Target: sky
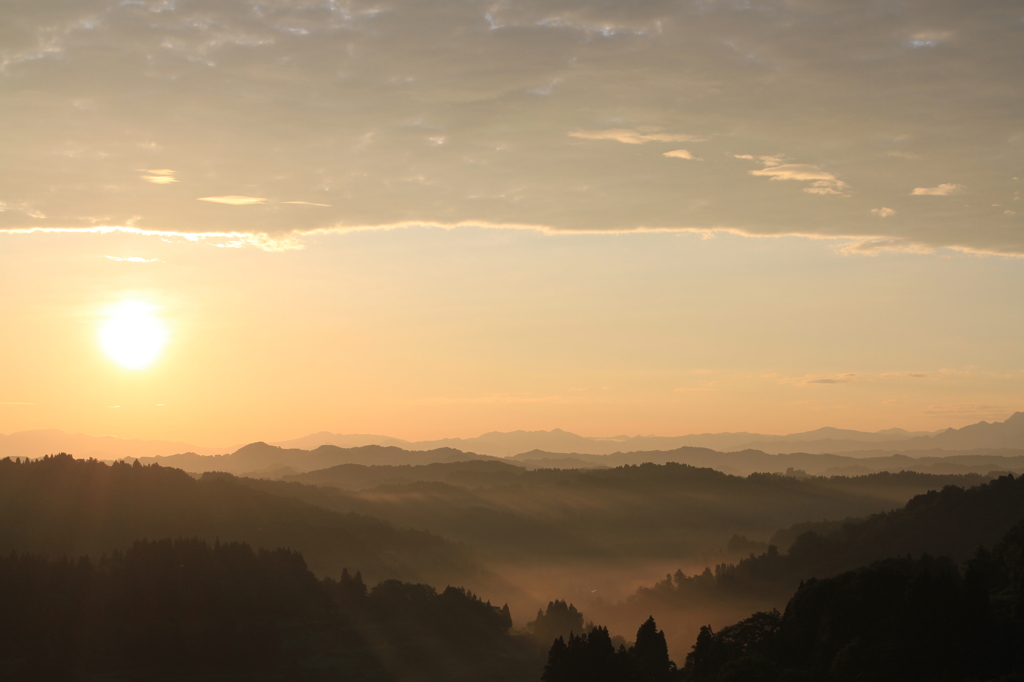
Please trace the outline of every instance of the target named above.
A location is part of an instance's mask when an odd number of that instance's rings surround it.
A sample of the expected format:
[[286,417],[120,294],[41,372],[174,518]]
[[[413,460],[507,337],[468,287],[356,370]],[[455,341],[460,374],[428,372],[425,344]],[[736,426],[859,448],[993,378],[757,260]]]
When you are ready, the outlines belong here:
[[1003,418],[1024,406],[1024,206],[1024,8],[1017,2],[632,1],[440,2],[10,0],[0,7],[0,344],[0,433],[40,428],[217,445],[289,438],[320,430],[422,439],[555,427],[595,436],[735,431],[783,433],[820,427],[933,429]]

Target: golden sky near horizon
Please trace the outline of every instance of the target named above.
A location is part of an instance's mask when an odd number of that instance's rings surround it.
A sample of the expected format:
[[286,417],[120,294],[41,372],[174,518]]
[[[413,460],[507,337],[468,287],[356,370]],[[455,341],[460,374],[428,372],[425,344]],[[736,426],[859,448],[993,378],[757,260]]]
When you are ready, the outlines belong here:
[[285,439],[320,430],[377,433],[416,439],[559,427],[586,435],[661,434],[735,430],[781,433],[819,427],[932,429],[1006,417],[1024,405],[1024,207],[1024,8],[1017,2],[836,3],[822,0],[425,2],[90,0],[39,2],[16,0],[0,6],[0,228],[0,434],[39,427],[213,444]]

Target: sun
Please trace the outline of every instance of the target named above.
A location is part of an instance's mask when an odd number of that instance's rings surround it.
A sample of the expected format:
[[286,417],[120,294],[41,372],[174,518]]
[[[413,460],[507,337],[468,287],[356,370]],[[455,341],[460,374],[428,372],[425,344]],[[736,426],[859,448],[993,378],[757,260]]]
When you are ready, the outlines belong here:
[[111,307],[98,332],[100,346],[109,358],[124,368],[136,370],[146,368],[156,360],[167,341],[167,331],[161,319],[156,315],[154,306],[138,301],[124,301]]

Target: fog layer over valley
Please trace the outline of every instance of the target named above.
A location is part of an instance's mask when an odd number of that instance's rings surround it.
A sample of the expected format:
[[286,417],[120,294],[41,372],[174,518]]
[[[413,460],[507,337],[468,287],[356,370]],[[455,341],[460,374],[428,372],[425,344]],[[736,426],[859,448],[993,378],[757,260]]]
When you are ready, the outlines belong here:
[[[427,529],[486,552],[492,558],[530,562],[537,559],[637,560],[672,558],[694,559],[724,547],[734,533],[766,539],[777,529],[801,521],[816,521],[861,516],[898,506],[915,494],[954,483],[974,485],[987,480],[979,475],[941,476],[908,472],[860,477],[803,478],[764,473],[741,477],[679,464],[647,464],[600,470],[523,470],[496,462],[473,462],[404,468],[380,467],[361,468],[361,473],[386,481],[390,476],[407,476],[406,482],[391,482],[359,490],[344,490],[330,486],[331,479],[358,467],[354,464],[300,476],[303,482],[243,478],[231,480],[251,488],[339,511],[385,519],[400,526]],[[228,476],[204,474],[203,480]],[[428,480],[415,480],[421,469]],[[318,480],[328,485],[309,485]]]
[[[83,671],[160,653],[173,640],[183,646],[214,617],[233,624],[213,649],[196,649],[179,665],[223,664],[229,650],[257,662],[260,673],[303,669],[315,658],[330,670],[362,670],[366,679],[537,680],[554,636],[568,642],[564,661],[553,648],[549,665],[584,665],[581,652],[621,645],[614,666],[644,666],[645,647],[663,640],[672,659],[693,672],[692,653],[712,645],[729,651],[732,623],[786,630],[778,613],[809,578],[825,579],[899,556],[902,582],[974,559],[978,546],[995,547],[1024,515],[1024,480],[1002,472],[1019,470],[1019,455],[990,450],[940,457],[853,458],[845,455],[725,453],[699,448],[600,455],[529,452],[505,459],[444,448],[418,452],[382,444],[293,450],[257,442],[224,456],[189,454],[106,463],[62,454],[31,460],[0,459],[0,553],[11,557],[0,568],[7,589],[34,572],[42,580],[29,590],[52,589],[78,575],[79,623],[103,630],[138,629],[120,648],[86,639],[67,645],[56,667]],[[138,588],[165,595],[152,608],[171,609],[176,589],[193,614],[175,610],[164,627],[120,606],[117,576],[178,561],[186,583],[138,580]],[[200,607],[207,573],[253,581],[208,614]],[[4,635],[6,669],[23,671],[20,650],[53,657],[49,644],[11,644],[48,626],[25,615],[34,626]],[[295,597],[245,617],[251,596],[278,583]],[[487,632],[474,655],[459,649],[476,622]],[[858,475],[816,475],[852,465],[883,471]],[[241,636],[246,627],[267,646],[264,660]],[[773,649],[780,665],[805,665]],[[71,624],[58,637],[78,638]],[[769,614],[749,622],[752,611]]]

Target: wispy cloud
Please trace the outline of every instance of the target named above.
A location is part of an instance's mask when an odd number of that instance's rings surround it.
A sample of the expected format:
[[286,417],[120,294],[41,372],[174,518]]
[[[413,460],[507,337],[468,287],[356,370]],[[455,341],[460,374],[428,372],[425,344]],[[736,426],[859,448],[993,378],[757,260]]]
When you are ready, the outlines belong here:
[[98,225],[90,227],[40,227],[8,229],[3,231],[12,234],[127,234],[154,237],[164,240],[180,240],[190,242],[206,242],[215,245],[235,248],[250,247],[273,252],[299,250],[304,248],[301,237],[310,234],[323,234],[321,230],[312,230],[301,233],[289,233],[274,235],[256,232],[221,231],[193,232],[170,230],[148,230],[132,226],[112,225]]
[[737,159],[746,160],[755,160],[759,161],[766,166],[777,166],[783,164],[786,159],[780,155],[761,155],[757,156],[748,154],[734,154],[733,157]]
[[912,48],[922,48],[935,47],[946,41],[951,37],[952,33],[948,31],[923,31],[913,34],[907,42]]
[[45,214],[26,203],[17,204],[15,205],[0,201],[0,214],[9,211],[18,211],[34,219],[44,219],[46,218]]
[[591,140],[611,140],[626,144],[638,145],[653,142],[685,142],[702,141],[701,137],[684,134],[645,132],[629,129],[608,129],[600,131],[576,131],[568,133],[570,137]]
[[848,185],[831,173],[825,171],[816,165],[806,164],[788,163],[784,164],[769,166],[763,169],[749,171],[751,175],[768,178],[774,181],[792,181],[809,182],[812,186],[804,188],[803,192],[822,195],[844,195]]
[[914,188],[910,195],[921,196],[947,196],[959,193],[963,190],[963,186],[958,184],[950,183],[945,183],[934,187],[922,187]]
[[136,256],[126,257],[106,256],[106,258],[110,260],[121,262],[142,263],[149,263],[156,262],[160,259],[155,258],[151,259]]
[[896,214],[896,210],[886,207],[882,207],[880,208],[875,208],[870,210],[871,213],[881,218],[886,218]]
[[175,171],[170,169],[148,169],[144,171],[147,175],[140,176],[147,182],[160,185],[175,183],[179,181],[175,177]]
[[691,152],[685,149],[678,149],[662,153],[664,157],[675,158],[691,160],[702,160],[693,156]]
[[284,201],[283,204],[303,205],[321,207],[331,207],[331,204],[319,203],[304,201]]
[[213,196],[200,198],[197,200],[214,203],[237,206],[260,204],[266,203],[266,198],[255,197],[236,195],[225,195],[223,196]]
[[935,252],[934,248],[901,238],[885,237],[871,237],[867,238],[851,240],[839,246],[838,251],[843,254],[850,255],[876,255],[884,253],[902,253],[931,254]]

